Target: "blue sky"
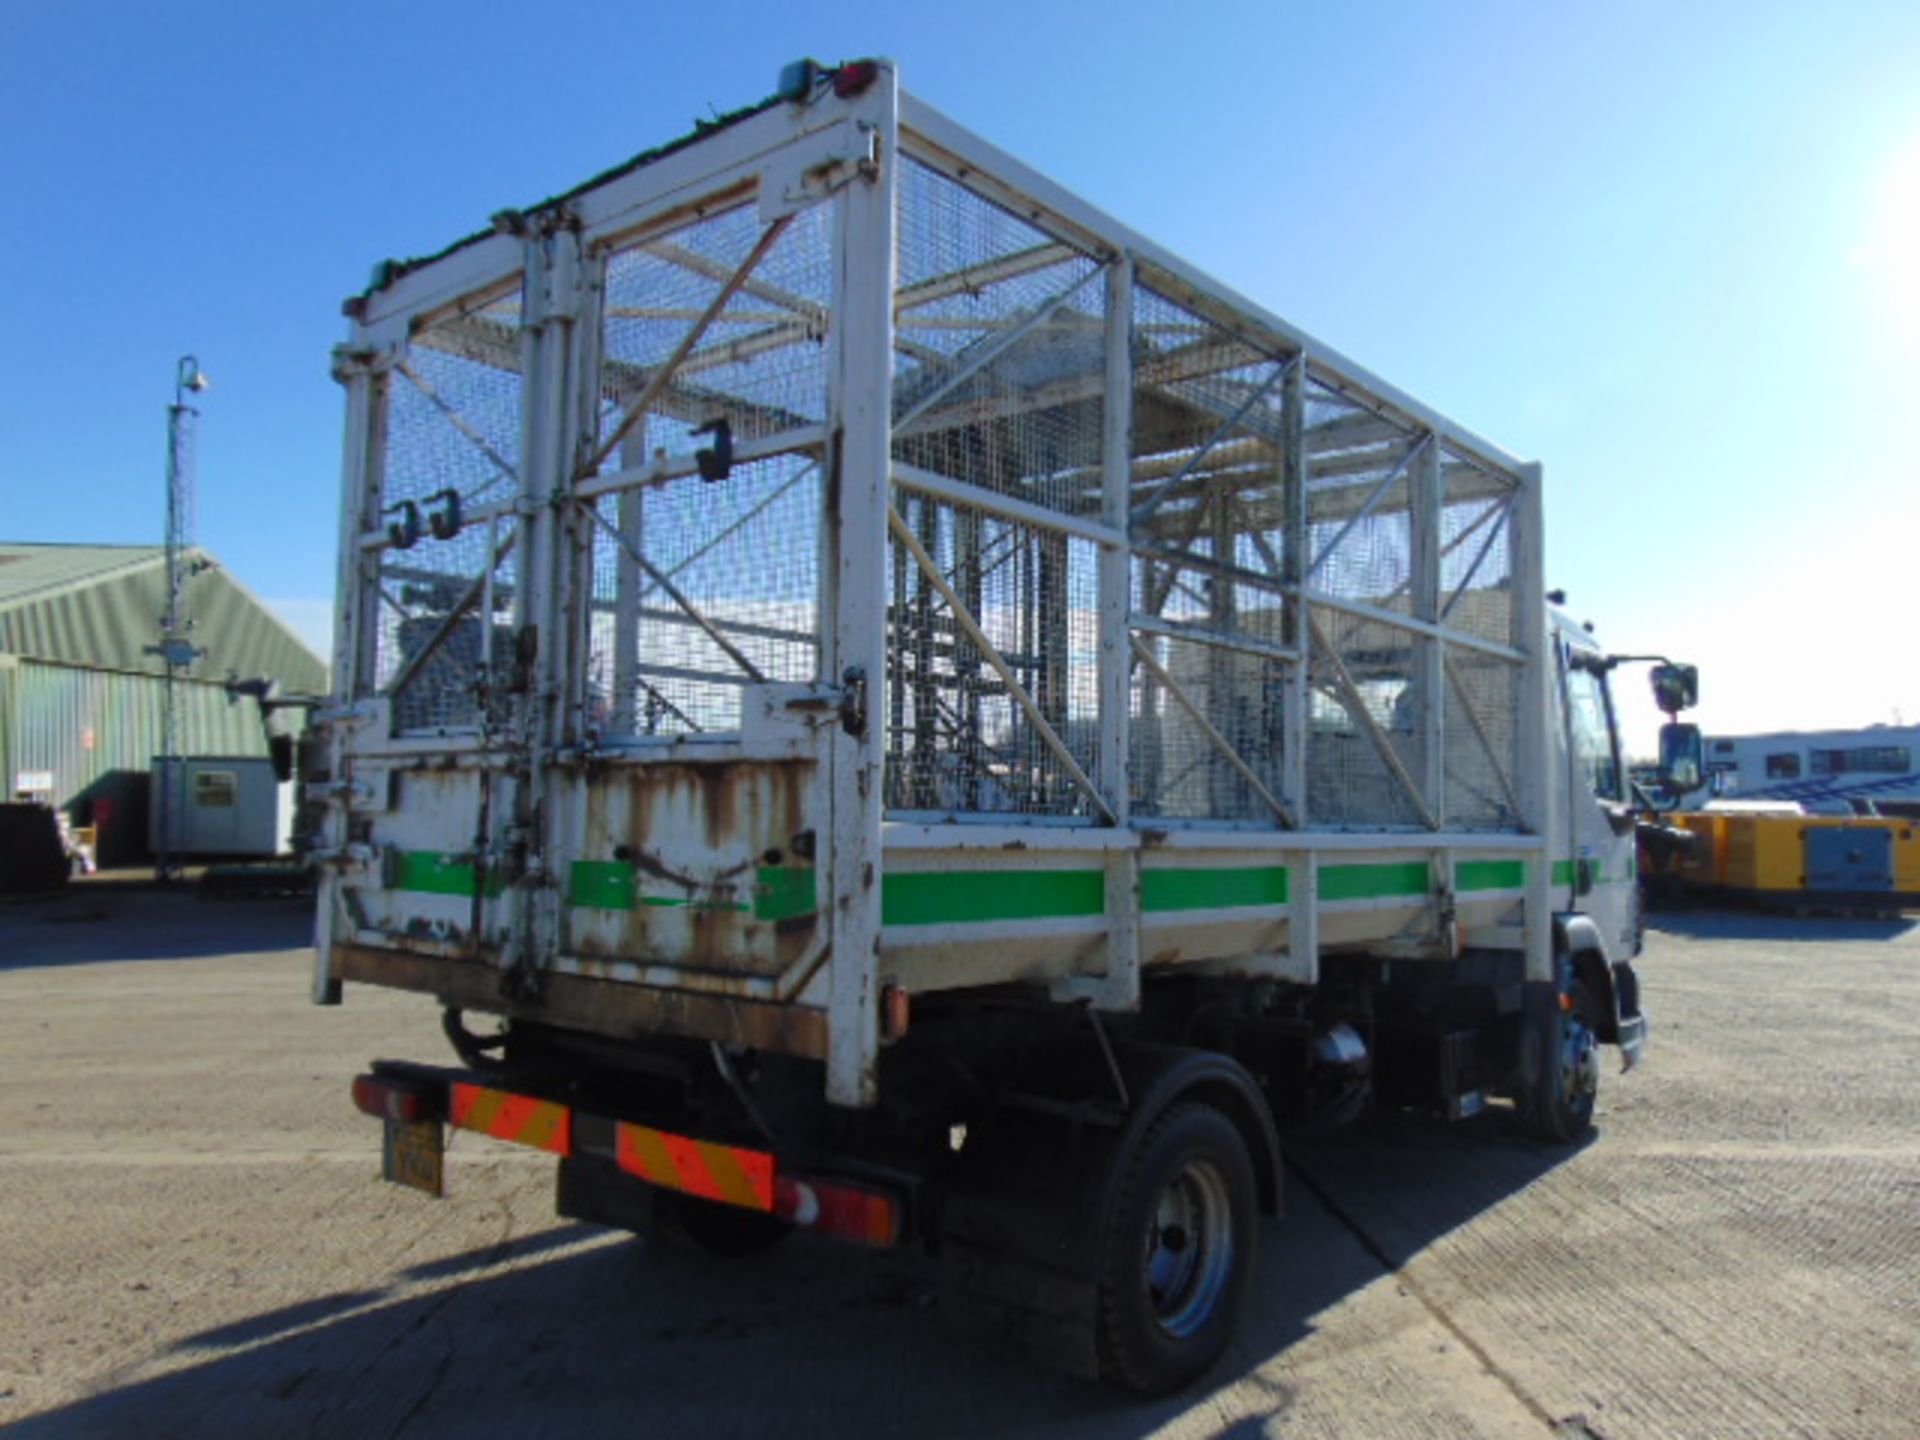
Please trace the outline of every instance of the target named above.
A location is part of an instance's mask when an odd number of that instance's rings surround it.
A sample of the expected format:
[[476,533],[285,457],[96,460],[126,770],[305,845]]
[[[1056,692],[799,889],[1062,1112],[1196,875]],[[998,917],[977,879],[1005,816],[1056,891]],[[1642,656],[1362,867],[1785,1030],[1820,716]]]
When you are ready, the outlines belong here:
[[1667,650],[1703,665],[1702,724],[1723,731],[1920,719],[1920,678],[1910,641],[1920,505],[1920,7],[1910,3],[1181,5],[1051,4],[896,7],[872,19],[809,3],[710,5],[0,3],[0,260],[9,342],[0,352],[0,539],[158,542],[165,424],[175,357],[192,350],[212,377],[200,437],[198,537],[243,581],[316,638],[331,616],[341,400],[326,365],[343,325],[337,307],[380,257],[424,252],[770,89],[782,61],[889,53],[909,88],[1065,184],[1476,431],[1547,466],[1550,577],[1617,650]]

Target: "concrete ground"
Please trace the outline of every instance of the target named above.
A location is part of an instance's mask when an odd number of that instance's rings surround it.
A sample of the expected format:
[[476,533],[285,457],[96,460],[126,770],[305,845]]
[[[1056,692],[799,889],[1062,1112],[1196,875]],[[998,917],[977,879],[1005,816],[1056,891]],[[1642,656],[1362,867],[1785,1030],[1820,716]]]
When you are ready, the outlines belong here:
[[84,884],[61,900],[0,906],[0,1420],[16,1436],[834,1435],[1676,1437],[1920,1435],[1920,933],[1901,923],[1690,914],[1651,935],[1641,972],[1654,1031],[1646,1067],[1603,1083],[1599,1140],[1570,1153],[1522,1142],[1498,1113],[1458,1126],[1378,1123],[1291,1154],[1289,1214],[1264,1227],[1255,1306],[1227,1365],[1194,1392],[1145,1406],[1049,1373],[950,1310],[911,1263],[802,1238],[754,1261],[715,1264],[553,1219],[549,1161],[466,1134],[453,1141],[443,1203],[377,1181],[377,1126],[350,1108],[347,1081],[372,1056],[444,1057],[430,1002],[358,987],[339,1010],[307,1005],[306,917],[299,906]]

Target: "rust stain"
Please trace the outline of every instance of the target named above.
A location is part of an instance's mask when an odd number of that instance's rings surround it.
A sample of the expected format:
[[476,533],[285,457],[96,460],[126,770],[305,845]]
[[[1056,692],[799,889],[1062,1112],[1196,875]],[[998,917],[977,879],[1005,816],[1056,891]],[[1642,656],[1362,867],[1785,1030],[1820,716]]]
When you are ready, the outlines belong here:
[[805,1007],[682,991],[664,990],[571,975],[549,975],[539,999],[504,998],[498,991],[498,971],[489,965],[345,943],[334,948],[334,962],[343,980],[430,993],[459,1008],[568,1026],[620,1038],[640,1038],[661,1031],[819,1059],[826,1058],[827,1029],[825,1012]]
[[[786,917],[774,923],[752,915],[758,867],[777,862],[807,826],[808,801],[818,772],[811,762],[773,761],[690,762],[676,760],[610,768],[589,785],[586,859],[627,861],[646,877],[671,887],[683,904],[642,904],[630,911],[576,913],[570,925],[573,952],[584,957],[684,967],[721,980],[735,976],[760,978],[784,972],[806,955],[818,927],[818,916]],[[687,837],[687,855],[674,844],[675,835]]]

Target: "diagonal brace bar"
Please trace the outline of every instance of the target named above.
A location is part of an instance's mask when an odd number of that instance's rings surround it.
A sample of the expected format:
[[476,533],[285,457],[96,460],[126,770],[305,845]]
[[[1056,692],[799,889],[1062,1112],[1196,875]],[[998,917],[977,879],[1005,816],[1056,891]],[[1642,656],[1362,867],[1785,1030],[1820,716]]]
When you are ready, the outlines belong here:
[[[775,504],[798,484],[817,470],[819,462],[814,459],[699,546],[676,562],[663,573],[670,577],[680,573],[706,556]],[[657,586],[650,582],[635,595],[636,601],[643,599]]]
[[1359,509],[1346,522],[1341,529],[1310,563],[1304,579],[1311,580],[1328,558],[1335,553],[1353,530],[1372,513],[1375,506],[1389,488],[1406,473],[1415,460],[1420,457],[1433,442],[1433,437],[1429,432],[1412,446],[1400,460],[1374,488]]
[[677,369],[703,337],[714,321],[745,283],[795,217],[791,213],[772,222],[740,265],[720,288],[700,317],[681,339],[673,351],[655,370],[614,431],[576,473],[576,480],[594,474],[645,414],[656,397],[669,384]]
[[1448,598],[1439,613],[1438,620],[1446,620],[1460,599],[1464,595],[1504,529],[1511,514],[1514,502],[1510,500],[1499,508],[1498,516],[1459,584]]
[[[1499,517],[1503,524],[1510,503],[1494,500],[1485,510],[1442,546],[1440,555],[1443,560],[1457,550],[1493,518]],[[1400,581],[1393,590],[1379,603],[1383,606],[1390,606],[1392,601],[1411,590],[1412,581],[1410,576]],[[1440,611],[1440,618],[1444,618],[1448,606]],[[1477,565],[1477,560],[1474,567],[1470,567],[1469,576]]]
[[1437,831],[1442,827],[1389,739],[1369,712],[1356,682],[1309,609],[1306,619],[1312,638],[1331,665],[1342,702],[1349,713],[1368,736],[1418,812],[1428,829]]
[[1226,738],[1208,719],[1179,683],[1153,656],[1137,635],[1130,635],[1129,639],[1135,654],[1195,723],[1207,739],[1227,760],[1262,801],[1271,808],[1286,829],[1297,828],[1289,810],[1268,788]]
[[[495,548],[485,568],[477,575],[428,640],[406,663],[396,675],[388,687],[389,695],[398,695],[452,634],[463,617],[482,597],[488,587],[493,571],[512,550],[519,534],[516,526]],[[483,634],[481,655],[489,655],[490,637]]]
[[1073,298],[1106,273],[1105,265],[1095,268],[1085,277],[1048,302],[1023,321],[1002,334],[892,422],[896,430],[903,428],[923,414],[961,385],[999,358],[1033,331],[1048,323]]
[[1511,813],[1517,817],[1523,813],[1513,785],[1475,707],[1462,679],[1453,661],[1449,657],[1444,663],[1447,676],[1469,725],[1486,755]]
[[1233,430],[1250,410],[1282,383],[1295,367],[1304,364],[1303,352],[1278,367],[1248,395],[1234,411],[1222,421],[1186,462],[1133,508],[1131,518],[1134,523],[1139,523],[1149,518],[1172,490],[1194,470],[1204,458],[1229,432]]
[[580,510],[609,535],[646,574],[654,585],[666,593],[722,651],[756,683],[765,683],[767,676],[692,601],[673,581],[669,575],[654,564],[594,507],[583,502],[576,502]]
[[[414,386],[501,474],[483,488],[489,488],[501,478],[518,481],[517,471],[498,451],[439,391],[427,378],[418,373],[405,357],[395,360],[395,366]],[[462,497],[468,500],[475,498],[479,492],[473,496]]]
[[924,576],[944,600],[957,623],[990,667],[994,670],[1035,727],[1038,735],[1058,760],[1074,783],[1085,793],[1107,825],[1118,823],[1113,810],[1040,710],[1036,702],[941,573],[939,567],[895,507],[889,504],[887,518],[890,531],[912,555]]

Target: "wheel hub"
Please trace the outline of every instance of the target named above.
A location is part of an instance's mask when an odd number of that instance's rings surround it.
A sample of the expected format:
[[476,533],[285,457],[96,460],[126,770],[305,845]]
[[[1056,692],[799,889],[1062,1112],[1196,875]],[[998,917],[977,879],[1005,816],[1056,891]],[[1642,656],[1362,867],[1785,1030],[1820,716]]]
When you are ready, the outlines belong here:
[[1563,1024],[1561,1063],[1565,1092],[1570,1100],[1577,1100],[1597,1094],[1599,1079],[1599,1058],[1597,1041],[1591,1029],[1580,1019],[1569,1016]]
[[1230,1199],[1224,1175],[1208,1161],[1192,1161],[1180,1169],[1162,1190],[1146,1237],[1142,1277],[1158,1325],[1172,1336],[1185,1337],[1198,1329],[1215,1307],[1231,1273],[1233,1258]]

